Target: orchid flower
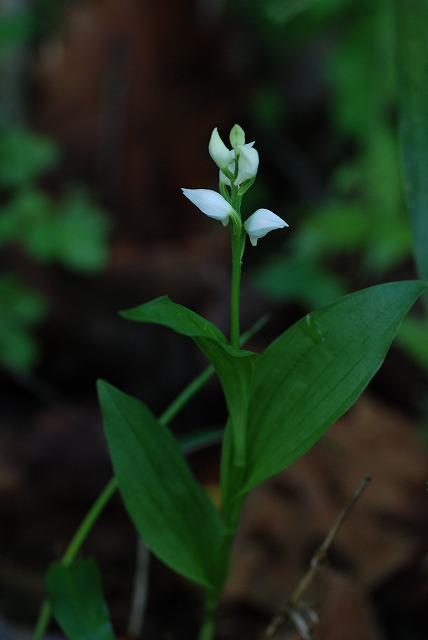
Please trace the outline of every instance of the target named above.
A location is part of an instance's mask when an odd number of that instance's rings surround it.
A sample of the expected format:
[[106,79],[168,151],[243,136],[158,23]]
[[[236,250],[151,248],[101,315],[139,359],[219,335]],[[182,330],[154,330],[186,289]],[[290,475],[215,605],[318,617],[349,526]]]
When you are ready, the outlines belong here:
[[230,217],[237,216],[237,214],[233,208],[221,194],[215,191],[206,189],[190,189],[182,188],[183,194],[207,216],[217,220],[221,221],[224,226],[227,226]]
[[[241,200],[245,192],[251,185],[257,173],[259,162],[259,156],[253,142],[245,143],[245,133],[239,125],[233,125],[229,138],[232,150],[226,146],[220,136],[217,128],[213,128],[208,147],[210,156],[219,168],[219,180],[221,193],[207,189],[182,189],[184,195],[207,216],[220,221],[226,227],[231,217],[233,224],[233,235],[241,238],[238,242],[243,242],[243,228],[245,229],[253,246],[257,245],[258,239],[263,237],[270,231],[289,226],[285,221],[268,209],[258,209],[243,224],[240,213]],[[240,253],[241,257],[244,247],[243,243]]]
[[276,229],[287,227],[289,226],[285,221],[271,211],[263,208],[257,210],[248,218],[244,224],[252,245],[256,247],[258,239],[262,238],[269,232]]

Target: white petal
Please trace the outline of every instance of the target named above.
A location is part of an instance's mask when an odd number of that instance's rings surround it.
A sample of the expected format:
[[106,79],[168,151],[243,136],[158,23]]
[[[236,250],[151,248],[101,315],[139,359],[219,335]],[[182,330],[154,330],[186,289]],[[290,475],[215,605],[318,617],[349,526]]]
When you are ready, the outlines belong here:
[[254,142],[236,147],[239,154],[238,157],[238,174],[234,183],[237,187],[246,180],[250,179],[256,176],[259,164],[259,156],[257,150],[253,148]]
[[222,140],[218,132],[217,127],[212,132],[209,144],[209,153],[211,157],[216,164],[221,169],[228,166],[233,158],[232,151],[228,149]]
[[207,216],[222,221],[223,225],[227,225],[230,216],[234,211],[232,207],[222,195],[216,191],[204,189],[190,189],[182,188],[183,194]]
[[252,245],[256,246],[258,239],[265,236],[269,232],[276,229],[284,228],[289,226],[285,221],[271,211],[266,209],[259,209],[249,217],[244,224],[246,230],[249,236]]

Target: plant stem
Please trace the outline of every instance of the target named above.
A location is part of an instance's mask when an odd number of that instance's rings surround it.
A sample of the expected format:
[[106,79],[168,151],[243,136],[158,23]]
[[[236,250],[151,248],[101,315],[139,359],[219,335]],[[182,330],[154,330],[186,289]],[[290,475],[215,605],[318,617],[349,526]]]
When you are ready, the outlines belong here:
[[174,418],[196,393],[208,380],[214,372],[213,366],[209,366],[204,370],[189,383],[171,403],[158,419],[159,423],[165,426]]
[[205,601],[204,612],[204,616],[200,630],[199,629],[198,640],[212,640],[214,633],[215,628],[214,621],[214,615],[217,603],[217,599],[213,599],[207,596]]
[[33,640],[40,640],[44,635],[49,624],[52,613],[51,606],[49,600],[45,600],[41,608],[33,635]]
[[239,349],[240,343],[240,293],[242,257],[242,237],[240,227],[234,225],[232,231],[232,263],[230,309],[230,341],[232,346]]

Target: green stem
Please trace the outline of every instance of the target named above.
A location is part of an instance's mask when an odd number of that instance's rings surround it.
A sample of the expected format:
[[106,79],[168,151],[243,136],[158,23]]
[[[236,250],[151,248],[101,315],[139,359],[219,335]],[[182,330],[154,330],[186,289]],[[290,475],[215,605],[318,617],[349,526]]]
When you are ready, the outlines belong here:
[[204,617],[199,632],[198,636],[198,640],[212,640],[215,631],[214,616],[216,608],[217,603],[217,599],[213,600],[212,598],[207,596],[205,601],[204,612]]
[[230,341],[232,346],[239,349],[240,343],[240,293],[242,257],[242,239],[241,230],[238,225],[234,225],[232,231],[232,263],[230,309]]
[[44,635],[49,624],[52,613],[52,609],[49,601],[45,600],[41,608],[33,635],[33,640],[40,640]]
[[214,368],[210,365],[198,375],[183,390],[171,403],[158,419],[160,423],[165,426],[175,417],[196,393],[208,380],[214,372]]
[[62,562],[65,566],[69,566],[73,561],[100,515],[114,494],[118,486],[117,480],[114,476],[108,483],[102,491],[83,520],[73,537],[62,558]]

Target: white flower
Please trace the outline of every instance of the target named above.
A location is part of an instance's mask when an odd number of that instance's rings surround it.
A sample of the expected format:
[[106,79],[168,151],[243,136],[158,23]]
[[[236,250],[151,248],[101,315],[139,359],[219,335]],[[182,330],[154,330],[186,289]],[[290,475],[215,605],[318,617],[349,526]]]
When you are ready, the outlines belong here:
[[234,182],[234,186],[238,186],[247,180],[255,177],[257,173],[259,162],[259,156],[257,150],[253,148],[254,142],[252,142],[236,147],[236,152],[238,156],[238,175]]
[[256,247],[258,239],[264,237],[269,231],[290,226],[278,216],[271,211],[266,209],[258,209],[248,218],[244,224],[244,226],[249,236],[252,245]]
[[182,188],[182,193],[206,215],[222,222],[225,227],[228,224],[230,216],[237,215],[233,208],[221,194],[212,190],[204,189],[190,189]]
[[211,157],[218,167],[222,169],[226,167],[233,161],[234,157],[234,152],[228,149],[222,140],[218,132],[217,128],[215,128],[212,133],[211,136],[208,149]]

